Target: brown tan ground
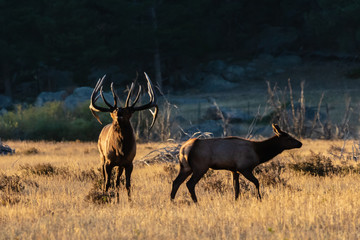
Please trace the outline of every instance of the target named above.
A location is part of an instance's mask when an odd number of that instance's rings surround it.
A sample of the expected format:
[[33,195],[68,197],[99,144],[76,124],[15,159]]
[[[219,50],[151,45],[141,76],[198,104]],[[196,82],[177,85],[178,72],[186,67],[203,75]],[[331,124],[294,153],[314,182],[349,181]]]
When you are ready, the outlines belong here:
[[[0,206],[0,239],[360,239],[360,176],[356,174],[349,174],[341,176],[317,177],[295,173],[287,168],[283,174],[291,188],[280,185],[270,186],[261,186],[263,201],[258,201],[255,196],[253,187],[248,191],[243,191],[238,201],[234,201],[230,175],[225,171],[217,171],[215,176],[223,182],[223,191],[203,187],[207,179],[202,179],[197,188],[199,204],[193,204],[190,200],[185,184],[181,186],[174,203],[170,202],[171,183],[175,176],[171,171],[166,171],[165,164],[157,164],[148,166],[137,164],[132,175],[133,185],[132,202],[128,201],[123,187],[119,203],[95,204],[84,199],[94,185],[92,181],[83,181],[58,175],[43,176],[33,175],[20,170],[20,166],[27,164],[49,163],[57,167],[63,167],[75,171],[97,169],[99,165],[96,143],[68,142],[53,143],[49,142],[5,142],[18,151],[14,156],[0,156],[0,173],[9,176],[16,174],[24,179],[36,182],[39,186],[27,185],[20,195],[20,202],[12,205],[4,204]],[[277,159],[284,162],[304,159],[311,151],[327,154],[331,146],[341,148],[344,141],[303,140],[304,144],[303,148],[281,154]],[[137,161],[153,149],[171,145],[167,143],[147,143],[138,145]],[[345,154],[351,153],[352,141],[347,141]],[[39,153],[33,153],[35,148]]]

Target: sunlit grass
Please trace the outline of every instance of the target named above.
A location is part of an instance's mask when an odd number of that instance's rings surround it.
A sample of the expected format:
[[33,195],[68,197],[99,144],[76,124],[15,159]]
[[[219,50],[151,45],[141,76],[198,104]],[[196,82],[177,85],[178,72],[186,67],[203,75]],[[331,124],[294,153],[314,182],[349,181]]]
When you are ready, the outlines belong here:
[[[16,149],[16,155],[0,157],[0,173],[9,176],[19,176],[24,187],[21,191],[12,193],[19,201],[12,204],[0,204],[0,239],[224,239],[360,239],[360,175],[355,173],[318,177],[293,171],[286,166],[281,176],[286,180],[286,184],[265,185],[259,176],[263,198],[261,202],[257,200],[253,185],[249,184],[247,189],[242,189],[239,201],[234,201],[231,174],[226,171],[215,171],[200,181],[196,188],[199,204],[193,204],[184,183],[180,188],[174,202],[170,201],[171,184],[177,173],[178,166],[170,167],[165,164],[146,165],[138,164],[140,159],[152,150],[169,145],[168,143],[155,143],[139,144],[132,179],[132,202],[128,201],[125,187],[121,188],[119,202],[99,204],[85,199],[94,186],[94,180],[90,178],[79,179],[73,174],[82,171],[94,171],[99,174],[100,163],[96,143],[72,142],[30,142],[8,141],[7,144]],[[328,151],[332,146],[343,147],[343,141],[303,140],[304,146],[299,150],[285,152],[274,160],[283,163],[292,163],[305,160],[312,154],[310,150],[332,158],[335,164],[342,164],[345,160],[336,160]],[[38,174],[28,171],[20,166],[34,167],[49,163],[53,168],[67,170],[56,174]],[[351,151],[351,141],[346,144],[344,152],[349,155]],[[357,165],[353,160],[346,160],[348,164]]]

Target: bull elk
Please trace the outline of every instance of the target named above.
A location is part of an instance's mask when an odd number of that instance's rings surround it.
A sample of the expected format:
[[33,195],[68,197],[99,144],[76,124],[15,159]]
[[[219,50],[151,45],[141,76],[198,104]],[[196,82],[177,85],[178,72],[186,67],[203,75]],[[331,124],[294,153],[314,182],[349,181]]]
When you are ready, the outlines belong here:
[[[141,90],[141,85],[139,89],[134,101],[130,104],[131,99],[134,88],[134,83],[132,83],[126,99],[124,107],[118,107],[118,97],[111,82],[111,90],[114,102],[113,105],[108,102],[104,96],[103,91],[103,83],[105,76],[103,78],[99,79],[91,95],[90,105],[89,107],[94,117],[102,124],[96,112],[109,112],[113,122],[103,127],[98,139],[98,148],[102,162],[102,173],[104,181],[103,190],[105,193],[110,186],[110,182],[112,169],[116,166],[118,167],[115,187],[119,187],[120,181],[120,177],[125,168],[126,184],[126,189],[130,198],[130,189],[131,185],[130,180],[133,167],[133,160],[136,154],[136,143],[133,129],[130,120],[134,112],[149,109],[152,114],[153,118],[150,128],[151,129],[155,122],[158,111],[158,107],[156,101],[156,96],[152,82],[146,73],[144,73],[147,81],[148,93],[150,100],[147,104],[140,106],[135,106],[138,102]],[[96,105],[96,101],[100,98],[100,95],[107,107],[103,107]],[[150,110],[155,107],[154,111]]]
[[263,163],[268,161],[285,150],[302,147],[302,143],[291,136],[287,133],[282,131],[279,126],[274,124],[272,125],[275,136],[263,141],[251,141],[237,137],[233,137],[206,139],[191,139],[184,143],[180,149],[179,161],[180,165],[180,170],[178,176],[173,182],[171,194],[171,200],[173,200],[180,185],[185,181],[188,176],[192,175],[190,179],[186,184],[193,201],[197,203],[197,198],[195,192],[195,186],[209,168],[216,169],[228,170],[232,172],[235,195],[235,199],[238,199],[239,193],[239,172],[248,180],[255,184],[259,200],[261,197],[259,187],[259,182],[252,172],[255,167]]

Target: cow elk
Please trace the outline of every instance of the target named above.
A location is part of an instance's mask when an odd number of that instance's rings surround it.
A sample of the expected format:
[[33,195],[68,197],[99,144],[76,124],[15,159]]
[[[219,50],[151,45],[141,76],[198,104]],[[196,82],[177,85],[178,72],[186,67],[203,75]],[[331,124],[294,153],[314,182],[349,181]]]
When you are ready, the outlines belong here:
[[302,147],[302,143],[291,136],[287,133],[282,131],[279,126],[274,124],[272,125],[275,136],[263,141],[251,141],[237,137],[233,137],[206,139],[198,139],[194,138],[189,140],[182,145],[179,156],[180,170],[178,176],[173,182],[171,194],[171,200],[173,200],[180,185],[185,181],[188,176],[192,175],[190,179],[186,184],[193,201],[197,203],[197,198],[195,192],[195,186],[198,182],[208,170],[209,168],[216,169],[228,170],[232,172],[235,195],[235,199],[238,199],[239,193],[239,172],[248,180],[255,184],[257,191],[258,197],[261,201],[259,186],[259,182],[252,172],[255,167],[263,163],[268,161],[285,150]]
[[[115,187],[119,187],[120,183],[120,177],[125,168],[126,184],[126,188],[130,200],[130,180],[133,167],[133,160],[136,154],[136,144],[134,132],[130,120],[134,112],[149,109],[153,116],[153,119],[150,128],[151,129],[156,119],[158,111],[158,107],[156,101],[156,96],[152,82],[146,73],[144,73],[147,80],[148,93],[150,100],[147,104],[140,106],[135,106],[138,102],[141,90],[141,85],[139,89],[134,101],[130,104],[131,99],[134,88],[134,83],[132,83],[126,99],[124,107],[118,107],[118,97],[111,82],[111,90],[114,102],[113,105],[106,100],[103,93],[103,83],[105,76],[103,78],[99,79],[91,95],[90,105],[89,107],[94,117],[102,124],[96,112],[109,112],[113,122],[103,127],[98,139],[98,148],[100,153],[100,157],[102,161],[102,173],[104,181],[103,191],[107,192],[110,186],[111,173],[113,168],[118,166]],[[100,96],[108,107],[99,107],[96,103]],[[155,107],[154,111],[150,110]]]

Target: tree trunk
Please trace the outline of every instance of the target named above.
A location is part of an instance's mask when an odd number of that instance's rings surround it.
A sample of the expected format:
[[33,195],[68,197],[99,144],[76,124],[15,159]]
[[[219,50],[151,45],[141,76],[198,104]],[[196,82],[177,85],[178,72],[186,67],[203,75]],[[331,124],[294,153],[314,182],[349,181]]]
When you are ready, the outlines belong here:
[[157,23],[156,12],[154,7],[150,8],[153,22],[153,26],[155,34],[155,41],[154,60],[155,76],[155,80],[157,83],[161,91],[162,88],[162,81],[161,66],[160,53],[158,40],[157,35],[157,33],[156,33],[158,29]]

